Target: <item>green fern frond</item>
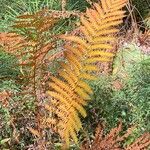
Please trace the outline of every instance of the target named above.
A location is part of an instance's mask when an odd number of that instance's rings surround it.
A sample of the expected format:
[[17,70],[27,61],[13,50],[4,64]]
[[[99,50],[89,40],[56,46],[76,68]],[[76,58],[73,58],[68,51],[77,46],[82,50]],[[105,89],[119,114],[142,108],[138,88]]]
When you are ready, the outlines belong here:
[[58,78],[52,76],[50,86],[54,90],[47,92],[51,98],[50,102],[54,101],[58,104],[52,106],[57,110],[54,112],[48,109],[55,119],[57,118],[57,123],[58,132],[65,143],[66,147],[69,147],[70,139],[71,137],[77,145],[77,133],[82,127],[79,114],[84,117],[86,117],[86,112],[83,106],[85,106],[90,98],[91,93],[92,95],[92,90],[86,82],[88,80],[95,80],[97,76],[94,76],[94,72],[98,70],[95,63],[99,61],[111,61],[114,55],[115,54],[105,51],[112,48],[111,44],[112,40],[115,40],[115,33],[119,32],[116,28],[122,21],[125,12],[121,10],[126,4],[127,0],[102,0],[101,4],[95,3],[93,9],[87,9],[86,14],[80,18],[81,22],[81,31],[84,36],[84,38],[79,37],[75,36],[64,35],[60,35],[59,38],[69,41],[68,46],[66,43],[65,47],[64,55],[67,61],[66,63],[61,63],[62,69],[60,70]]

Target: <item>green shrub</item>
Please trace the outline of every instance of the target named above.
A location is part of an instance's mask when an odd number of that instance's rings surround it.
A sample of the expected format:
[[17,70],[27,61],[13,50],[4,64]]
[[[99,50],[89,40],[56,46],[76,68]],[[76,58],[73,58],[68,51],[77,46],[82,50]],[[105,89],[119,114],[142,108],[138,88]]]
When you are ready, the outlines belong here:
[[107,127],[107,131],[109,130],[116,125],[117,125],[118,121],[121,119],[123,123],[127,128],[130,123],[130,118],[131,120],[130,114],[131,112],[130,107],[128,101],[126,101],[126,99],[127,95],[121,90],[120,89],[118,93],[117,89],[116,91],[113,86],[114,78],[110,76],[106,76],[108,77],[100,77],[98,81],[92,82],[91,85],[93,87],[94,95],[92,96],[92,100],[89,105],[87,109],[88,111],[88,118],[86,118],[86,123],[84,124],[88,126],[86,127],[89,129],[93,128],[92,129],[99,123],[105,123]]
[[133,123],[138,124],[141,130],[143,130],[150,131],[150,126],[149,128],[150,120],[150,108],[149,110],[150,102],[150,65],[150,60],[149,58],[136,65],[135,69],[133,69],[132,76],[132,77],[129,82],[126,89],[128,89],[127,91],[128,95],[128,99],[127,100],[132,103],[132,119]]

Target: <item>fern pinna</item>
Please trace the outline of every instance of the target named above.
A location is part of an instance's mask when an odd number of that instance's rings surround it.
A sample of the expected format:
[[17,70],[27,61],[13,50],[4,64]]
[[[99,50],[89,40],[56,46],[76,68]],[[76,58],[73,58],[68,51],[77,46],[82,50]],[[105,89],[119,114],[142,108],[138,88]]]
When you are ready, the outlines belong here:
[[47,120],[47,125],[54,125],[54,126],[64,142],[65,147],[69,147],[70,139],[72,139],[77,145],[78,141],[77,134],[82,127],[81,121],[79,115],[86,117],[86,112],[84,108],[90,98],[90,94],[92,94],[92,90],[86,81],[95,79],[97,78],[93,75],[98,69],[95,64],[98,61],[109,61],[113,58],[114,54],[105,51],[112,48],[110,42],[115,39],[114,34],[118,32],[117,26],[122,23],[122,19],[125,15],[123,14],[126,12],[121,9],[126,5],[127,0],[102,0],[101,4],[95,3],[93,9],[87,9],[86,13],[80,17],[81,23],[81,31],[84,36],[83,37],[64,35],[60,35],[59,38],[69,41],[64,47],[64,55],[67,61],[62,63],[61,64],[62,68],[59,72],[59,77],[51,76],[50,88],[53,89],[48,91],[49,96],[51,97],[50,104],[46,105],[45,106],[48,111],[50,111],[50,116]]

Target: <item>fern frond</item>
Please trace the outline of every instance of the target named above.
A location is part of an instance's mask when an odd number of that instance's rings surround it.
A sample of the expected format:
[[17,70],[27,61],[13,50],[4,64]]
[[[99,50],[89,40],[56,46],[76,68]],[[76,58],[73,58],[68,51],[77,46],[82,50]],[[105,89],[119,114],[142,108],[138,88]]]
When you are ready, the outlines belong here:
[[78,69],[81,69],[81,65],[78,58],[70,51],[65,51],[64,54],[68,61],[72,62],[71,63],[75,64]]
[[61,35],[57,37],[59,37],[59,38],[70,41],[80,44],[81,44],[81,45],[86,47],[87,46],[86,41],[80,38],[81,37],[73,36]]
[[93,92],[90,86],[85,82],[81,80],[78,82],[78,86],[84,89],[87,93],[92,94]]
[[95,32],[93,28],[93,25],[91,24],[90,23],[84,16],[81,16],[80,20],[83,25],[87,30],[87,32],[88,32],[92,35],[94,36]]
[[91,80],[96,80],[97,79],[96,76],[92,75],[88,73],[82,73],[81,72],[80,79]]
[[14,23],[16,24],[12,26],[15,28],[27,28],[36,29],[36,31],[40,33],[40,34],[46,31],[47,31],[53,27],[57,20],[58,19],[56,19],[50,15],[47,15],[48,11],[47,9],[44,9],[34,14],[27,14],[16,17],[19,19]]
[[112,61],[114,54],[106,51],[112,49],[112,45],[110,43],[116,39],[115,35],[119,30],[115,27],[122,23],[122,19],[125,12],[121,10],[126,4],[127,0],[102,0],[101,4],[95,3],[93,9],[87,9],[86,14],[80,17],[81,24],[80,28],[83,36],[83,38],[77,36],[67,35],[62,35],[58,36],[59,38],[70,42],[64,46],[64,55],[66,59],[66,63],[61,63],[62,68],[59,72],[58,78],[52,76],[50,85],[51,91],[48,92],[51,98],[50,102],[51,101],[55,100],[58,104],[53,107],[56,109],[56,112],[50,111],[54,118],[58,119],[57,129],[58,127],[58,132],[65,143],[68,147],[71,137],[77,144],[77,133],[82,127],[80,119],[79,114],[84,117],[86,117],[86,112],[83,106],[87,104],[88,100],[90,100],[90,95],[92,94],[92,90],[86,81],[89,80],[94,80],[97,78],[93,75],[98,69],[95,64],[96,62],[103,61],[101,62],[108,61]]
[[81,98],[86,99],[90,99],[90,96],[86,93],[84,91],[84,89],[83,89],[79,87],[75,89],[75,91]]
[[109,58],[101,57],[90,57],[92,58],[88,58],[88,59],[84,61],[88,64],[93,64],[95,62],[109,62],[111,60]]
[[59,86],[63,89],[69,93],[70,93],[70,86],[66,84],[66,83],[59,79],[55,77],[51,77],[51,79],[55,84]]
[[122,130],[122,125],[121,123],[118,125],[119,126],[114,128],[106,135],[105,136],[102,127],[100,125],[97,127],[94,140],[93,139],[92,144],[90,141],[90,145],[88,142],[81,147],[81,150],[100,150],[104,149],[121,150],[146,150],[150,145],[150,134],[148,133],[146,133],[142,135],[138,138],[131,144],[125,147],[121,146],[124,145],[126,138],[128,138],[132,133],[134,129],[134,127],[128,128],[128,129],[124,135],[122,135],[120,134]]
[[82,56],[82,52],[76,47],[72,47],[68,45],[65,45],[64,48],[68,50],[69,51],[70,51],[75,54],[78,58],[81,58]]
[[[115,55],[109,52],[107,52],[96,50],[94,51],[92,51],[88,53],[89,58],[90,57],[99,56],[100,55],[102,57],[113,57]],[[103,48],[103,47],[102,46],[102,48]]]
[[67,81],[71,88],[74,88],[75,84],[74,80],[71,78],[69,74],[64,71],[65,72],[60,72],[59,75],[61,77],[65,80]]
[[63,68],[68,74],[72,79],[74,82],[77,82],[78,78],[76,72],[75,71],[71,71],[73,70],[69,67],[71,66],[66,65],[68,64],[62,63],[60,64]]
[[92,65],[88,64],[90,65],[86,64],[86,66],[83,66],[83,71],[90,71],[90,72],[94,71],[98,71],[98,68],[96,66]]
[[[51,61],[55,58],[58,58],[60,55],[60,53],[49,53],[50,50],[54,49],[55,45],[52,41],[53,40],[50,36],[51,32],[46,32],[53,28],[54,24],[56,23],[57,19],[50,15],[47,15],[46,9],[41,11],[34,14],[27,14],[19,16],[13,27],[14,27],[16,33],[0,34],[0,45],[4,46],[5,51],[12,53],[17,56],[20,68],[20,75],[17,79],[21,82],[21,92],[19,92],[19,97],[21,96],[22,101],[21,105],[27,105],[23,103],[28,103],[31,98],[33,105],[35,109],[35,118],[33,124],[38,128],[35,130],[29,130],[34,136],[37,130],[41,136],[37,140],[37,145],[40,145],[43,140],[45,133],[41,130],[43,127],[43,112],[41,109],[41,97],[39,91],[44,95],[44,89],[43,83],[45,83],[48,79],[47,73],[44,72],[48,65],[47,60]],[[57,92],[51,94],[59,99],[52,102],[51,103],[53,107],[47,107],[48,111],[56,112],[54,108],[58,105],[58,100],[64,103],[69,108],[70,103],[66,99],[66,95],[61,95]],[[56,119],[47,118],[45,122],[47,124],[49,123],[54,124]],[[55,86],[56,92],[59,88]],[[21,35],[16,34],[17,32]],[[20,30],[20,32],[17,31]]]
[[92,42],[95,43],[104,42],[107,41],[105,42],[109,41],[112,41],[116,39],[113,37],[105,37],[97,38],[99,37],[95,38],[94,38]]

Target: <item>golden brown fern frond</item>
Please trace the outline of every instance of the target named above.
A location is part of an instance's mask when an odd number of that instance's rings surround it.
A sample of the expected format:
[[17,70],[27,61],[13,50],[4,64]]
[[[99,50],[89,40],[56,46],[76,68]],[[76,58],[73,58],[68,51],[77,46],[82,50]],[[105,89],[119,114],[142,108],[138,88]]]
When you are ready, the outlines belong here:
[[127,0],[102,0],[101,4],[95,3],[93,9],[87,9],[85,16],[81,16],[80,20],[82,25],[81,30],[84,36],[83,38],[76,36],[60,35],[59,38],[70,41],[65,48],[64,55],[67,61],[67,62],[61,64],[63,69],[59,71],[59,77],[51,77],[52,82],[50,84],[50,88],[53,90],[48,91],[49,96],[51,97],[50,104],[48,111],[50,111],[51,116],[53,116],[57,123],[55,126],[58,130],[58,132],[63,140],[65,141],[65,144],[68,148],[69,146],[70,137],[74,140],[76,144],[78,143],[77,132],[82,128],[82,124],[80,119],[80,115],[86,118],[86,112],[84,108],[90,98],[90,94],[92,94],[92,90],[86,81],[89,80],[95,80],[96,78],[94,75],[94,73],[97,69],[94,62],[101,61],[109,61],[113,58],[114,54],[105,51],[108,49],[112,49],[110,42],[115,39],[114,33],[118,32],[118,29],[115,27],[121,23],[125,12],[121,10],[123,6],[125,6]]
[[92,143],[93,144],[85,143],[83,144],[81,148],[81,150],[147,150],[145,149],[149,147],[147,146],[150,146],[150,134],[148,133],[146,133],[141,136],[137,139],[131,144],[126,147],[123,147],[123,143],[125,142],[126,138],[127,138],[132,134],[134,127],[129,128],[124,135],[122,135],[120,134],[122,130],[122,125],[121,123],[118,125],[119,126],[112,129],[111,130],[107,135],[104,135],[103,130],[100,125],[96,128],[95,138]]

